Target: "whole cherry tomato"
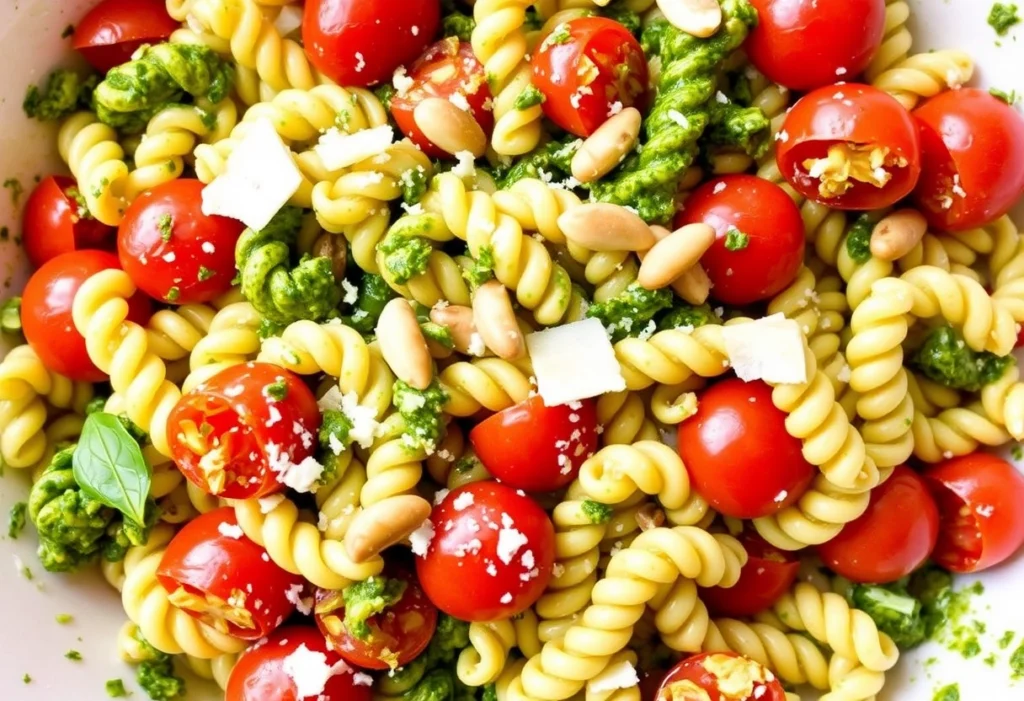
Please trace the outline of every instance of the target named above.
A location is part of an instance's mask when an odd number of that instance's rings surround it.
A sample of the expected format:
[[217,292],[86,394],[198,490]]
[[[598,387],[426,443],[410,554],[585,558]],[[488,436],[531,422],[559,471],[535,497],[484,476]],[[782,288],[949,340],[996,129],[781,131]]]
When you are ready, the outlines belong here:
[[72,45],[99,71],[103,73],[130,60],[133,53],[142,45],[159,43],[168,39],[173,32],[180,28],[180,24],[168,14],[164,0],[102,0],[89,11],[77,25],[72,40]]
[[33,267],[38,267],[60,254],[82,249],[101,249],[112,241],[113,228],[103,224],[91,216],[80,199],[74,179],[64,176],[47,176],[35,187],[26,202],[23,217],[23,246]]
[[391,78],[397,68],[416,59],[433,39],[440,25],[440,3],[433,0],[307,0],[302,23],[303,44],[310,60],[317,69],[339,84],[350,86],[367,86]]
[[478,457],[491,475],[511,487],[533,492],[553,491],[568,485],[578,474],[580,465],[595,452],[598,443],[596,404],[592,399],[551,407],[545,406],[542,398],[538,395],[489,417],[471,430],[469,438]]
[[799,559],[792,553],[780,550],[764,541],[755,531],[747,529],[738,538],[749,556],[741,571],[739,581],[732,588],[714,587],[700,590],[700,598],[707,606],[713,616],[742,617],[752,616],[771,607],[792,587],[799,573],[800,565]]
[[1016,553],[1024,543],[1024,476],[1005,460],[986,453],[974,454],[953,458],[928,468],[923,476],[938,505],[940,521],[938,539],[932,559],[943,568],[960,573],[977,572],[993,567]]
[[439,609],[452,616],[466,621],[487,622],[511,618],[532,606],[545,590],[551,577],[554,557],[554,528],[543,509],[531,499],[502,484],[487,481],[452,490],[434,509],[430,519],[433,535],[424,555],[416,559],[417,572],[421,585],[429,598]]
[[910,194],[917,183],[921,170],[921,152],[917,126],[909,113],[890,95],[869,85],[843,84],[821,88],[805,95],[791,108],[777,137],[776,156],[780,172],[798,192],[806,197],[835,209],[850,210],[871,210],[889,206]]
[[717,240],[700,260],[712,282],[712,296],[721,302],[740,305],[770,299],[792,283],[802,265],[805,242],[804,225],[799,210],[782,188],[762,178],[740,174],[720,177],[705,183],[691,194],[684,207],[676,216],[674,224],[677,228],[686,224],[704,222],[716,230]]
[[[48,261],[33,274],[23,290],[21,319],[25,338],[48,369],[76,381],[87,382],[101,382],[108,376],[96,367],[88,355],[85,340],[77,330],[72,319],[72,306],[75,295],[84,282],[97,273],[109,269],[121,269],[114,254],[102,251],[82,250],[62,254]],[[142,325],[146,324],[152,312],[149,298],[137,291],[128,301],[128,319]]]
[[306,484],[309,463],[315,450],[321,417],[315,396],[300,378],[285,369],[269,363],[253,362],[227,368],[183,396],[169,415],[168,424],[172,456],[179,469],[189,481],[208,493],[228,499],[257,498],[282,490],[286,485],[307,493],[312,485]]
[[1006,214],[1024,196],[1024,161],[1019,157],[1024,151],[1024,119],[1019,112],[986,91],[970,88],[943,92],[914,110],[913,116],[920,128],[922,160],[922,174],[914,194],[915,201],[932,226],[945,231],[958,231],[982,226]]
[[677,663],[662,681],[656,697],[657,701],[671,701],[691,699],[712,699],[716,701],[785,701],[786,694],[777,678],[767,669],[755,661],[731,652],[718,652],[693,655]]
[[203,183],[193,179],[178,179],[158,186],[142,194],[128,207],[118,233],[118,248],[121,264],[136,284],[154,299],[173,304],[206,303],[230,289],[235,272],[235,245],[244,228],[242,223],[226,217],[202,214]]
[[623,25],[611,19],[600,17],[582,17],[559,24],[541,42],[532,57],[533,82],[543,95],[543,110],[546,116],[564,129],[578,136],[587,137],[622,107],[639,106],[647,92],[649,80],[647,60],[639,43]]
[[795,503],[807,489],[816,474],[816,469],[803,458],[801,441],[790,435],[785,428],[786,414],[772,404],[772,389],[762,381],[746,382],[734,378],[715,383],[699,395],[697,413],[678,426],[679,451],[697,492],[709,502],[716,511],[735,518],[750,519],[771,515]]

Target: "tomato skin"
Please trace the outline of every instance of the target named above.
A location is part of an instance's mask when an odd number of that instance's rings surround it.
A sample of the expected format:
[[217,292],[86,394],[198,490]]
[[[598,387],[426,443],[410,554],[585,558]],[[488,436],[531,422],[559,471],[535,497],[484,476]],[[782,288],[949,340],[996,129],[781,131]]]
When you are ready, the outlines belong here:
[[77,187],[73,178],[58,175],[45,177],[33,190],[26,202],[23,215],[23,246],[32,265],[37,268],[58,255],[80,249],[104,249],[112,238],[113,228],[108,226],[89,216],[79,217],[79,205],[66,194],[70,188]]
[[780,599],[793,585],[799,573],[800,561],[793,553],[780,550],[764,541],[754,530],[746,529],[738,538],[748,554],[748,560],[741,570],[738,582],[731,588],[716,587],[700,589],[700,597],[714,617],[723,616],[735,618],[752,616],[767,609]]
[[341,85],[365,87],[391,78],[395,69],[416,59],[436,34],[440,24],[440,4],[434,0],[308,0],[305,5],[302,27],[302,36],[307,56],[317,69]]
[[[442,611],[462,620],[473,622],[490,622],[509,618],[520,613],[536,602],[546,588],[551,576],[554,557],[554,528],[546,513],[531,499],[502,484],[489,481],[468,485],[450,492],[431,514],[434,536],[425,555],[415,559],[420,583],[430,600]],[[499,533],[517,530],[526,540],[506,563],[498,555]],[[489,566],[494,575],[487,573]]]
[[[338,654],[329,648],[325,639],[315,627],[303,625],[291,625],[277,629],[265,643],[252,646],[240,657],[229,678],[226,690],[226,701],[346,701],[370,701],[372,697],[371,686],[356,684],[353,670],[345,665]],[[295,681],[285,668],[285,660],[302,647],[309,651],[323,656],[323,662],[328,667],[337,668],[337,672],[328,679],[323,689],[314,694],[299,696]]]
[[[22,321],[25,338],[48,369],[75,381],[88,382],[99,382],[107,379],[107,374],[101,371],[89,358],[84,337],[76,329],[72,319],[72,306],[75,294],[84,282],[96,273],[109,269],[120,269],[116,255],[105,251],[81,250],[62,254],[48,261],[31,276],[22,293]],[[141,325],[146,324],[152,312],[150,299],[138,291],[128,301],[127,319]]]
[[[986,91],[973,88],[965,88],[945,92],[929,100],[914,111],[913,115],[920,128],[922,159],[922,175],[914,194],[914,201],[933,227],[948,231],[960,231],[988,224],[1010,211],[1024,193],[1024,165],[1018,155],[1024,152],[1024,119],[1016,110]],[[959,191],[953,191],[953,176],[958,176]]]
[[[273,470],[270,453],[273,449],[296,464],[313,455],[321,419],[315,396],[298,376],[271,363],[251,362],[227,368],[183,396],[168,417],[168,434],[171,438],[172,457],[179,469],[193,484],[207,492],[228,499],[259,498],[285,489],[280,473]],[[185,431],[190,422],[200,428],[210,426],[206,441],[211,450],[222,449],[223,486],[218,492],[202,462],[203,458],[186,441]],[[282,399],[270,396],[265,388],[282,382],[287,389]]]
[[102,0],[89,11],[77,25],[72,40],[73,47],[80,52],[90,64],[103,73],[130,60],[133,53],[143,44],[155,44],[166,40],[181,26],[168,13],[163,0]]
[[945,568],[958,573],[978,572],[996,566],[1017,552],[1024,543],[1024,476],[1005,460],[991,454],[975,453],[944,461],[928,468],[922,475],[938,505],[940,521],[938,541],[932,556],[935,562]]
[[[724,176],[707,182],[692,193],[675,219],[674,226],[703,222],[715,229],[717,240],[700,260],[713,283],[712,296],[724,303],[741,305],[769,299],[788,287],[796,277],[802,264],[805,242],[804,224],[798,208],[782,188],[766,180],[752,175],[741,174]],[[726,249],[726,234],[733,227],[750,237],[747,247],[736,251]]]
[[[623,107],[641,106],[649,86],[649,69],[640,44],[624,26],[611,19],[599,17],[583,17],[570,20],[565,23],[569,39],[559,44],[545,38],[534,52],[531,61],[534,84],[544,95],[543,110],[546,116],[567,131],[582,137],[590,136],[610,115],[610,106],[619,101]],[[599,73],[589,85],[581,86],[580,69],[584,57],[597,66]],[[617,71],[618,66],[628,66],[628,71]],[[590,92],[580,92],[581,87],[589,88]],[[563,31],[557,27],[551,32]]]
[[[824,87],[807,94],[790,109],[781,132],[787,135],[776,143],[778,166],[783,176],[801,195],[839,210],[870,210],[892,205],[912,192],[921,174],[921,150],[918,129],[911,115],[893,97],[871,86],[858,84],[844,84]],[[881,188],[851,179],[852,187],[841,195],[825,198],[818,191],[820,180],[811,177],[803,165],[806,159],[824,158],[828,148],[837,143],[886,147],[892,157],[905,159],[906,167],[887,167],[893,177]]]
[[[226,217],[205,215],[201,210],[203,183],[194,179],[177,179],[144,192],[128,207],[118,232],[118,249],[121,265],[137,285],[153,298],[167,303],[188,304],[208,302],[230,289],[235,272],[235,245],[245,226],[240,222]],[[163,231],[171,237],[164,241]]]
[[[786,701],[786,695],[778,679],[765,673],[764,669],[761,676],[769,680],[755,686],[753,694],[740,697],[733,694],[726,694],[720,690],[717,676],[703,666],[709,658],[718,661],[731,659],[736,660],[745,660],[754,666],[758,663],[731,652],[717,652],[693,655],[677,663],[668,673],[662,681],[655,698],[660,701],[674,698],[668,688],[674,683],[683,682],[691,682],[708,693],[716,701]],[[764,691],[758,691],[757,686],[763,687]]]

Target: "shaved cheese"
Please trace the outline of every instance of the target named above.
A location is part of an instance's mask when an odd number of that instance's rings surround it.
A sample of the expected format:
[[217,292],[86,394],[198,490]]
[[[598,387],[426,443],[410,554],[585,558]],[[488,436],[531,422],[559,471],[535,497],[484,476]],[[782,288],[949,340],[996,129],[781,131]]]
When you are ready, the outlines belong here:
[[350,672],[350,668],[342,660],[334,665],[327,664],[327,656],[323,653],[311,650],[302,643],[298,648],[285,658],[282,663],[283,671],[291,678],[295,685],[295,695],[299,698],[315,698],[322,694],[327,683],[332,677],[338,674]]
[[638,675],[633,665],[626,659],[618,663],[607,666],[600,674],[589,681],[587,685],[587,695],[596,694],[635,687],[639,682]]
[[737,376],[744,381],[761,380],[778,384],[799,384],[808,381],[804,353],[805,342],[799,326],[795,321],[786,318],[780,313],[751,322],[723,327],[722,332],[728,357]]
[[[352,424],[349,434],[350,438],[364,448],[370,448],[374,440],[380,435],[381,426],[376,419],[376,411],[373,407],[361,405],[358,396],[354,391],[343,394],[338,386],[334,384],[317,402],[321,411],[333,410],[340,411],[345,414]],[[336,454],[340,454],[341,450],[337,450],[331,445]]]
[[280,8],[280,11],[274,23],[274,27],[282,37],[286,37],[300,28],[302,24],[303,7],[294,5],[287,5]]
[[546,406],[553,406],[598,396],[608,392],[623,391],[626,386],[612,346],[600,321],[596,319],[587,319],[527,335],[526,341],[537,382],[538,392]]
[[410,546],[413,553],[419,556],[425,556],[434,537],[435,531],[433,524],[428,518],[414,531],[409,535]]
[[348,167],[366,159],[377,155],[386,150],[393,142],[394,132],[391,126],[383,125],[371,129],[367,129],[351,134],[332,128],[322,135],[314,149],[328,169],[335,170]]
[[234,539],[239,539],[244,535],[241,527],[236,524],[230,524],[226,522],[221,522],[218,526],[218,532],[227,537]]

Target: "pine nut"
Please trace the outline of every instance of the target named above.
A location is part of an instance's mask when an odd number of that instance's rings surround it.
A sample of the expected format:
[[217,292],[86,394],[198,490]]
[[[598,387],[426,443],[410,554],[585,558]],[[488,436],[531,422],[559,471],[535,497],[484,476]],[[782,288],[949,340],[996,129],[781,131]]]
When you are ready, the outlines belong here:
[[710,294],[712,283],[708,275],[699,263],[690,268],[671,284],[674,291],[685,301],[694,305],[700,305],[706,302]]
[[339,235],[324,232],[315,241],[312,248],[312,256],[317,257],[326,257],[330,259],[335,280],[340,282],[345,276],[347,265],[347,248],[344,239],[339,239]]
[[566,237],[573,243],[593,251],[617,252],[622,251],[645,251],[653,246],[656,240],[648,225],[636,214],[622,206],[606,203],[588,203],[565,211],[558,219],[558,225]]
[[664,511],[653,503],[649,503],[642,506],[636,513],[635,518],[642,531],[645,531],[662,526],[665,522],[666,518]]
[[628,107],[608,119],[592,134],[585,140],[573,158],[571,164],[572,175],[581,182],[585,183],[594,181],[605,175],[617,166],[624,156],[634,149],[639,138],[642,120],[642,116],[636,108]]
[[408,301],[403,298],[396,298],[387,304],[381,314],[376,328],[376,332],[384,359],[398,378],[419,390],[425,390],[430,385],[433,375],[431,356],[414,312]]
[[416,107],[413,114],[414,120],[426,138],[443,151],[453,154],[463,151],[469,151],[477,158],[483,156],[487,147],[487,136],[471,113],[461,109],[447,99],[431,97],[423,100]]
[[443,307],[434,307],[430,312],[431,321],[447,328],[451,334],[455,350],[461,353],[469,355],[482,355],[484,350],[479,347],[483,345],[482,340],[475,340],[474,335],[479,336],[473,320],[473,308],[457,305],[447,305]]
[[478,288],[473,296],[473,320],[486,347],[491,349],[497,356],[505,360],[514,360],[522,358],[526,352],[525,340],[518,324],[507,289],[498,280],[491,280]]
[[722,11],[718,0],[657,0],[657,6],[673,26],[696,37],[703,38],[709,37],[716,33],[722,22]]
[[713,228],[703,223],[695,223],[684,226],[656,243],[644,256],[638,275],[638,281],[645,289],[654,290],[668,286],[686,271],[695,265],[716,240],[716,234]]
[[873,256],[886,261],[894,261],[909,253],[923,238],[927,230],[927,221],[923,215],[915,209],[900,209],[890,214],[877,223],[873,229],[870,241],[870,249]]
[[377,502],[363,509],[353,520],[344,538],[345,549],[351,559],[357,563],[365,562],[389,547],[405,540],[429,518],[432,508],[429,502],[419,496],[411,495],[398,495]]

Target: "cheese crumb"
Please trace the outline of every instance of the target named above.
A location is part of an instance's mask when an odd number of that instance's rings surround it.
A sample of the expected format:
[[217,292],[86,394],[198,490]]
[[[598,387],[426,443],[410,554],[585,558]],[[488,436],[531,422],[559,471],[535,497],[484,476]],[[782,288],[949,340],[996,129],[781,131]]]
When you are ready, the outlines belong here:
[[435,535],[435,530],[432,522],[428,518],[414,531],[410,534],[409,538],[411,549],[414,554],[422,557],[426,555],[430,545]]
[[343,661],[332,666],[327,664],[327,658],[324,653],[312,651],[303,644],[283,660],[282,666],[283,670],[293,681],[295,685],[295,693],[298,698],[316,697],[322,694],[328,681],[337,674],[351,671]]
[[639,684],[639,677],[633,665],[627,660],[608,666],[597,676],[589,681],[587,685],[587,695],[604,693],[622,689],[633,688]]
[[458,162],[455,167],[452,168],[451,172],[461,178],[472,178],[476,176],[475,159],[471,151],[463,150],[454,154]]
[[218,532],[227,537],[234,539],[240,539],[243,535],[243,530],[236,524],[230,524],[222,521],[218,526]]
[[351,166],[370,157],[376,156],[387,150],[394,141],[394,130],[388,124],[373,128],[361,130],[351,134],[342,131],[335,127],[330,129],[322,135],[314,149],[323,162],[324,166],[332,171]]
[[808,381],[804,355],[804,338],[798,323],[786,318],[780,313],[748,323],[723,327],[722,334],[725,342],[728,359],[739,378],[745,381],[760,380],[778,384],[800,384]]

